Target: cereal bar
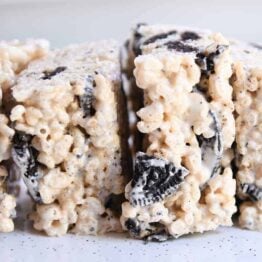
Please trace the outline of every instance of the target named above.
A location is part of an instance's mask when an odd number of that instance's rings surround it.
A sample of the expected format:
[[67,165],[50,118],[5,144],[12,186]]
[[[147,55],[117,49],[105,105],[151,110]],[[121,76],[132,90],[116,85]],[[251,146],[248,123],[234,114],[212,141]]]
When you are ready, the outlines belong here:
[[138,119],[137,123],[135,168],[133,178],[126,188],[125,194],[128,201],[123,203],[121,222],[124,228],[129,231],[132,237],[161,241],[171,238],[176,238],[185,234],[215,230],[219,225],[228,226],[232,225],[231,215],[236,212],[235,199],[235,193],[236,183],[233,177],[231,166],[233,155],[231,148],[235,138],[235,123],[233,115],[234,107],[232,99],[232,88],[229,82],[232,72],[228,41],[220,34],[171,26],[138,24],[127,44],[129,55],[129,72],[133,72],[136,83],[133,99],[136,106],[141,105],[137,112]]
[[27,70],[23,71],[13,89],[13,96],[19,104],[11,111],[11,119],[15,124],[16,132],[12,152],[14,160],[19,168],[30,193],[36,204],[35,210],[31,215],[35,229],[43,231],[50,236],[59,236],[65,234],[69,231],[78,234],[101,234],[111,231],[122,231],[119,219],[121,211],[121,204],[124,199],[124,189],[130,168],[130,159],[128,155],[127,134],[127,116],[125,106],[125,98],[121,85],[121,80],[118,45],[113,41],[102,41],[69,46],[52,52],[45,58],[30,64]]

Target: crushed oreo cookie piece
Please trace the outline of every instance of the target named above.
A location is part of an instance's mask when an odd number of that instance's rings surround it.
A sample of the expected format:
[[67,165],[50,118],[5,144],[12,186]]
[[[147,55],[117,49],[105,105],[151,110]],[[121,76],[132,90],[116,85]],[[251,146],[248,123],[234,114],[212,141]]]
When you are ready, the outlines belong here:
[[66,70],[68,68],[64,66],[60,66],[55,69],[51,71],[45,71],[43,72],[44,76],[41,78],[44,80],[49,80],[54,76]]
[[218,45],[216,51],[212,52],[208,54],[202,53],[197,53],[196,58],[196,64],[200,67],[202,74],[209,76],[210,74],[214,74],[215,72],[215,60],[217,56],[224,52],[227,47],[227,46],[222,45]]
[[200,37],[197,33],[190,31],[186,31],[182,33],[181,36],[181,40],[185,41],[190,40],[196,40],[200,39]]
[[139,28],[144,25],[146,25],[146,23],[138,23],[135,30],[134,31],[134,37],[132,49],[134,53],[136,56],[141,55],[141,41],[143,37],[144,36],[140,33],[139,32]]
[[249,183],[245,183],[241,185],[241,189],[244,194],[248,195],[249,198],[253,201],[257,201],[262,200],[262,188],[257,186],[257,185]]
[[239,170],[239,166],[241,157],[241,155],[237,153],[237,145],[236,141],[234,141],[231,147],[231,148],[233,151],[234,157],[231,162],[231,168],[233,173],[233,177],[236,178],[236,176]]
[[141,227],[139,225],[138,221],[129,218],[125,223],[125,226],[132,236],[136,237],[140,237],[139,236],[141,232]]
[[142,43],[142,45],[146,45],[151,44],[157,41],[158,40],[167,38],[169,36],[177,34],[177,31],[175,30],[171,30],[173,31],[168,31],[170,32],[155,35],[149,38]]
[[209,168],[210,172],[210,178],[211,178],[217,174],[220,169],[223,149],[222,141],[221,128],[219,121],[215,112],[211,110],[208,112],[212,119],[212,123],[211,123],[210,127],[214,132],[214,136],[209,138],[205,138],[202,134],[200,135],[196,135],[197,141],[198,139],[199,146],[201,149],[201,157],[203,162],[205,166]]
[[183,167],[175,167],[174,164],[163,159],[157,158],[153,156],[150,156],[142,152],[138,152],[136,155],[134,176],[131,185],[132,188],[129,194],[129,199],[130,203],[134,206],[144,206],[161,201],[167,197],[173,195],[178,189],[181,184],[184,180],[185,176],[189,173],[187,169]]
[[140,221],[136,218],[130,219],[132,218],[130,218],[126,220],[125,225],[131,236],[135,238],[142,239],[146,242],[151,242],[149,241],[158,242],[162,242],[172,238],[172,237],[166,230],[164,225],[159,222],[154,222],[148,223],[141,221]]
[[201,94],[208,102],[209,100],[209,99],[206,88],[205,88],[199,84],[198,84],[194,86],[193,85],[192,92],[192,93],[196,93]]
[[122,203],[126,200],[124,194],[125,193],[119,194],[115,194],[111,193],[107,198],[105,204],[105,208],[107,208],[111,210],[115,215],[119,217],[120,216],[122,212],[122,208],[121,207]]
[[41,202],[41,197],[38,188],[38,179],[42,176],[37,159],[37,155],[38,153],[36,149],[31,146],[31,141],[33,137],[22,132],[17,131],[13,138],[12,156],[15,163],[19,169],[21,173],[23,179],[27,187],[29,192],[33,199],[37,202]]
[[260,50],[262,50],[262,44],[252,43],[250,43],[250,45]]
[[86,85],[84,89],[84,93],[85,92],[82,96],[79,97],[79,104],[82,109],[84,113],[83,118],[85,118],[89,116],[93,116],[95,113],[95,111],[92,105],[94,100],[93,91],[95,86],[95,82],[91,76],[88,76],[86,80]]
[[[191,46],[188,44],[186,44],[180,41],[169,41],[165,43],[164,42],[164,46],[166,46],[169,50],[173,50],[179,52],[185,53],[198,52],[198,49],[195,47]],[[161,47],[160,45],[159,47]]]
[[148,242],[163,242],[173,238],[172,236],[168,234],[165,230],[162,230],[162,231],[152,234],[146,237],[145,236],[145,241]]

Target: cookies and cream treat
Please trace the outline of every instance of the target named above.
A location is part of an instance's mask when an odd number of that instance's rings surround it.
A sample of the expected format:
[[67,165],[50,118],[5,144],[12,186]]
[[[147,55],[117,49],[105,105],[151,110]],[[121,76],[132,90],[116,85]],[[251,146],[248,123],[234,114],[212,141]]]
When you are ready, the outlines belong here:
[[12,195],[7,193],[6,188],[6,183],[8,175],[8,171],[5,163],[10,157],[11,140],[14,134],[14,130],[10,126],[8,110],[10,102],[10,88],[15,82],[18,74],[27,67],[28,63],[43,56],[47,53],[49,46],[48,42],[44,40],[30,40],[22,41],[14,40],[12,41],[0,41],[0,232],[9,232],[14,229],[14,225],[12,218],[15,214],[15,199]]
[[24,70],[13,89],[13,96],[19,104],[11,111],[11,119],[14,123],[16,133],[13,139],[13,144],[12,154],[32,197],[36,203],[36,208],[31,216],[35,229],[44,231],[51,236],[63,235],[69,231],[79,234],[101,234],[111,231],[122,231],[119,218],[121,211],[121,204],[124,199],[124,187],[128,178],[128,173],[131,169],[127,141],[127,119],[125,99],[121,85],[121,80],[118,45],[113,41],[103,41],[71,46],[51,52],[47,57],[30,64],[29,68]]
[[239,208],[240,214],[239,219],[239,223],[241,227],[249,229],[262,231],[262,134],[262,72],[262,48],[257,45],[249,45],[235,41],[231,41],[232,51],[232,55],[234,63],[233,68],[234,73],[231,80],[234,90],[234,94],[236,114],[236,164],[237,172],[236,176],[237,180],[237,194],[240,203]]
[[236,185],[231,168],[231,163],[233,155],[231,148],[235,138],[235,123],[233,115],[234,107],[232,100],[232,88],[229,82],[232,72],[232,63],[229,51],[229,43],[219,34],[213,34],[207,31],[200,31],[170,26],[149,26],[139,23],[127,45],[129,52],[129,72],[133,72],[137,87],[134,87],[137,99],[135,106],[140,105],[137,115],[139,119],[136,126],[140,134],[135,137],[142,137],[142,141],[136,143],[136,153],[134,176],[130,183],[126,187],[125,193],[127,200],[122,206],[121,224],[134,237],[161,241],[171,237],[178,237],[185,234],[216,229],[220,225],[228,226],[232,225],[231,217],[236,211],[234,194]]

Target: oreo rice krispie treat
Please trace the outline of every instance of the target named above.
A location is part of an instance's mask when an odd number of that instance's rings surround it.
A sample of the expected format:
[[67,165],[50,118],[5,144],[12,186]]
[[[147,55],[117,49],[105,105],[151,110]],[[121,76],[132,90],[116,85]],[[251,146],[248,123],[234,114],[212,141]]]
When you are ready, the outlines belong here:
[[239,199],[239,212],[240,210],[239,222],[240,226],[249,229],[262,231],[262,134],[262,72],[262,47],[258,45],[247,45],[236,41],[232,41],[232,54],[234,62],[233,69],[234,73],[231,80],[234,89],[234,93],[236,116],[236,148],[237,188],[237,196]]
[[220,225],[228,226],[232,225],[231,217],[236,211],[235,200],[234,196],[236,185],[231,168],[231,162],[233,158],[231,147],[235,137],[235,123],[233,115],[234,107],[232,99],[232,88],[229,82],[232,72],[232,63],[229,52],[229,44],[221,35],[170,26],[149,26],[139,23],[127,45],[129,56],[129,72],[133,70],[137,86],[133,96],[135,107],[139,108],[137,115],[139,119],[137,125],[139,133],[136,137],[136,151],[134,176],[131,182],[127,185],[125,194],[128,201],[123,203],[121,222],[123,226],[134,237],[161,241],[171,237],[178,237],[185,234],[216,229]]
[[57,236],[65,234],[69,231],[78,234],[101,234],[111,231],[123,231],[120,222],[121,204],[124,199],[124,187],[127,182],[130,160],[128,155],[127,134],[127,119],[125,99],[121,85],[121,80],[118,45],[113,41],[97,42],[70,46],[63,49],[50,52],[48,57],[31,64],[21,75],[13,89],[13,96],[19,104],[12,109],[11,118],[14,122],[16,133],[13,139],[12,155],[16,164],[19,168],[30,193],[36,204],[35,210],[31,216],[35,229],[43,231],[50,236]]
[[9,232],[14,230],[14,224],[11,218],[15,216],[15,197],[7,193],[6,185],[7,187],[8,167],[7,162],[10,158],[10,154],[11,140],[14,134],[14,130],[10,126],[8,109],[11,102],[10,100],[10,88],[15,82],[18,74],[24,69],[25,69],[29,62],[45,55],[48,50],[48,42],[44,40],[29,40],[21,42],[16,40],[7,42],[5,41],[0,41],[0,232]]

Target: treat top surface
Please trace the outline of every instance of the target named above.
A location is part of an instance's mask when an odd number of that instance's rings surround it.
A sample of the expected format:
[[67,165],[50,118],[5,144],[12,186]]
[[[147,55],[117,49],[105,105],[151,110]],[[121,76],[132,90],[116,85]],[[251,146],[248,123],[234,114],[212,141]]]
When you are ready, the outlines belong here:
[[248,43],[237,41],[239,40],[232,39],[231,41],[230,39],[231,49],[231,53],[234,61],[238,61],[243,63],[245,67],[245,68],[256,67],[262,67],[262,45],[253,43]]
[[33,49],[37,46],[37,47],[41,47],[44,49],[48,49],[49,47],[49,43],[47,40],[43,39],[26,39],[25,41],[21,41],[16,39],[9,41],[0,40],[0,47],[1,51],[3,49],[10,50],[13,48],[19,48],[22,50],[27,50],[29,51]]
[[104,41],[75,45],[71,45],[63,49],[50,52],[48,56],[40,60],[31,63],[27,69],[23,71],[18,80],[16,85],[13,88],[13,94],[17,101],[24,101],[34,93],[43,88],[48,88],[60,85],[81,84],[86,81],[88,77],[97,74],[101,74],[113,81],[119,79],[119,53],[118,46],[116,42],[112,40],[108,41]]
[[135,30],[134,30],[132,42],[133,44],[133,50],[136,55],[142,54],[147,54],[153,52],[157,52],[165,50],[181,53],[196,53],[204,51],[207,47],[214,43],[227,45],[228,44],[227,40],[223,38],[221,34],[215,34],[210,31],[206,30],[202,30],[195,28],[182,27],[171,25],[154,25],[138,24]]

